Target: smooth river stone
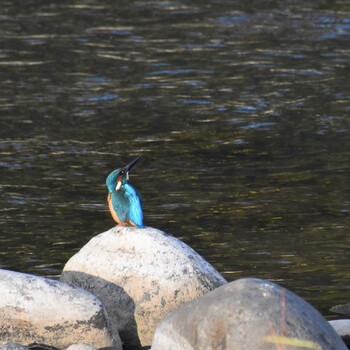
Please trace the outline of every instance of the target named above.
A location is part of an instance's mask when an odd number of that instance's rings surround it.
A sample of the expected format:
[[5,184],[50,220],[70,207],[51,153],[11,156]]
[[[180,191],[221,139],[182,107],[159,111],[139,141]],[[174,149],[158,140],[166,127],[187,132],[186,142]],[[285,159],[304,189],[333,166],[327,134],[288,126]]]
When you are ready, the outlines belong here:
[[240,350],[302,349],[326,350],[347,350],[346,346],[338,335],[326,320],[312,306],[292,292],[273,283],[258,279],[248,278],[239,280],[227,284],[197,299],[187,303],[171,313],[161,322],[156,331],[152,345],[152,350],[201,350],[214,349],[227,350],[231,349]]
[[68,261],[62,273],[61,280],[83,288],[96,295],[104,304],[112,330],[119,333],[127,349],[138,349],[151,344],[154,332],[159,322],[171,311],[175,309],[185,302],[196,298],[226,283],[225,279],[206,261],[197,253],[187,245],[176,238],[159,230],[152,228],[116,227],[93,238],[76,254]]
[[[26,345],[33,343],[45,344],[60,348],[65,348],[74,343],[83,343],[98,348],[112,346],[113,342],[108,329],[104,309],[101,303],[95,296],[80,288],[71,286],[66,283],[37,276],[5,270],[0,270],[0,344],[15,343]],[[118,338],[114,344],[117,348],[121,350],[121,342]]]

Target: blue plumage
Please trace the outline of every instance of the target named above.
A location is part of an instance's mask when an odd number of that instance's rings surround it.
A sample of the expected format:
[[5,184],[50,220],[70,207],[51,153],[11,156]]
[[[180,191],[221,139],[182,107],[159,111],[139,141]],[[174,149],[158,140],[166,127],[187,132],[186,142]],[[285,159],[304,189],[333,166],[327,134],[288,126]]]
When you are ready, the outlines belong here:
[[118,224],[118,225],[143,227],[143,213],[141,200],[137,190],[132,185],[128,183],[129,177],[128,173],[132,166],[139,160],[140,156],[139,156],[127,165],[126,167],[112,171],[108,176],[106,180],[106,184],[108,189],[108,202],[110,211],[113,218]]

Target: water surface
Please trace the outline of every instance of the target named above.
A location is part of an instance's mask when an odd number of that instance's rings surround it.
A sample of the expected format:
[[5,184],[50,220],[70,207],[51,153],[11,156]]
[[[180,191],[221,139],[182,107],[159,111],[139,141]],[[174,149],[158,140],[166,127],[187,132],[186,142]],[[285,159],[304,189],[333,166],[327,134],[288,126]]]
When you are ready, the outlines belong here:
[[142,192],[146,224],[162,229],[185,241],[206,258],[230,281],[241,277],[254,276],[275,281],[304,297],[329,317],[328,307],[349,301],[350,268],[349,205],[349,172],[350,150],[349,117],[350,7],[347,1],[282,1],[202,1],[93,1],[45,1],[14,3],[6,0],[0,14],[0,194],[0,267],[54,277],[59,275],[66,261],[95,235],[114,226],[106,204],[105,176],[112,170],[125,164],[139,153],[143,157],[131,174],[132,183]]

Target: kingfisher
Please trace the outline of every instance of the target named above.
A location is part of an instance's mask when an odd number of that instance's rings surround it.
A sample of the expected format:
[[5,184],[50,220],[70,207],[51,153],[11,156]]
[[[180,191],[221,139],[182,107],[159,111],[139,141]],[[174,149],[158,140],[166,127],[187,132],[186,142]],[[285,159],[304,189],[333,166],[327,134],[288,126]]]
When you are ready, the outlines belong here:
[[110,212],[113,218],[117,223],[117,225],[124,226],[133,226],[141,228],[143,227],[143,215],[141,199],[137,191],[129,182],[129,171],[137,162],[141,157],[140,155],[124,167],[116,169],[109,174],[106,180],[106,184],[109,193],[107,199]]

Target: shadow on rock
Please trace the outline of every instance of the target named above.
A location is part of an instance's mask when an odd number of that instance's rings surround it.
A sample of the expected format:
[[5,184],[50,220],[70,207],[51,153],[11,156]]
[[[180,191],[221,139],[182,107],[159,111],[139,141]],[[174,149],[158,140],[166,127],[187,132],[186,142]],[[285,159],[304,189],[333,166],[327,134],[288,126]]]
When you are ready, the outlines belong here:
[[83,288],[98,297],[104,305],[113,328],[114,334],[118,331],[123,341],[130,349],[148,346],[152,343],[155,330],[161,320],[169,313],[184,303],[197,298],[226,283],[225,279],[220,275],[218,271],[190,247],[178,239],[162,231],[149,227],[143,229],[131,227],[116,227],[94,237],[77,253],[66,263],[60,279]]
[[135,304],[131,297],[125,291],[123,288],[102,278],[85,273],[76,271],[66,271],[64,274],[64,281],[70,284],[77,286],[86,290],[93,294],[101,301],[104,306],[106,311],[108,324],[114,341],[120,337],[122,341],[124,350],[131,350],[142,349],[141,343],[138,334],[137,326],[135,318]]

